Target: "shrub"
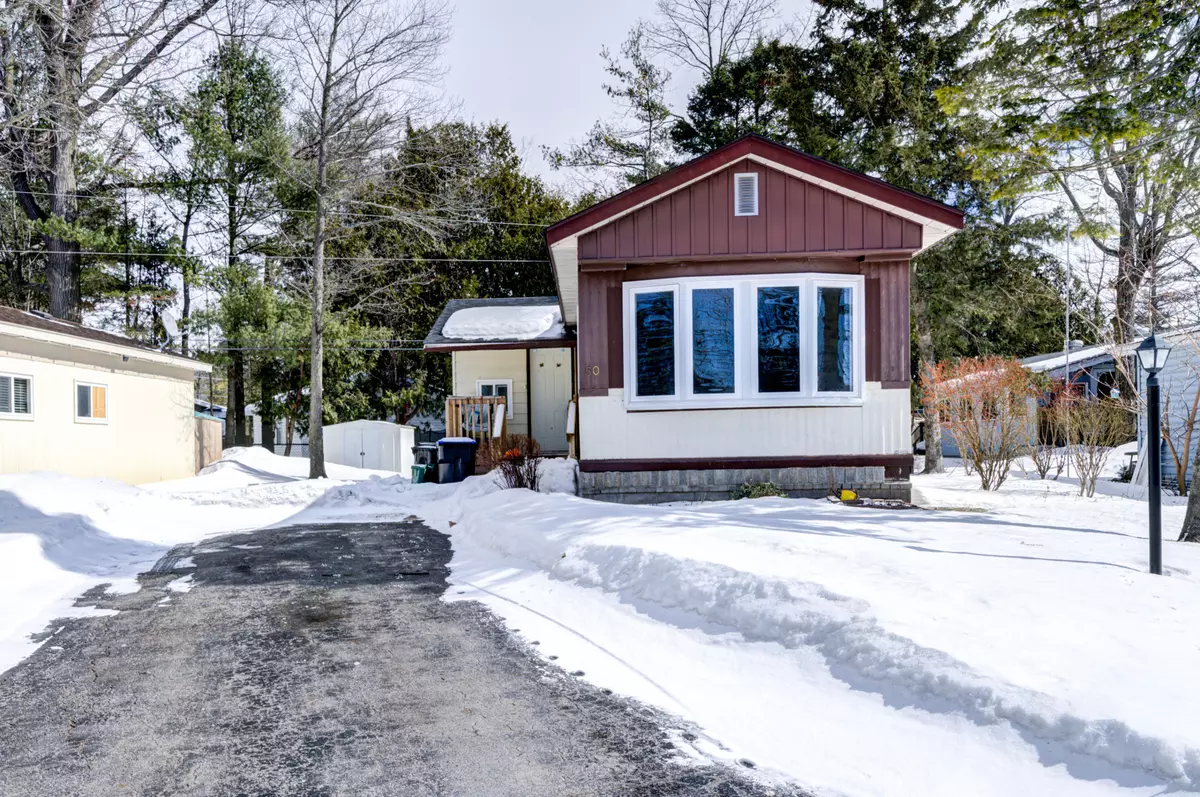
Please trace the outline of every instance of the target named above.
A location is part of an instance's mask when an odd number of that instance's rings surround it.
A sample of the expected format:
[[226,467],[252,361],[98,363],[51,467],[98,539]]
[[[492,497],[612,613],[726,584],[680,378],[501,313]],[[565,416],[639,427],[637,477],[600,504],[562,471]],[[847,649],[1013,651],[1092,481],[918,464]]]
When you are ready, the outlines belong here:
[[730,496],[732,500],[764,498],[765,497],[789,497],[787,491],[771,482],[761,482],[759,483],[746,483],[732,490]]
[[1062,422],[1069,433],[1069,448],[1071,460],[1075,466],[1080,479],[1080,494],[1090,498],[1095,494],[1096,482],[1113,448],[1129,440],[1132,435],[1130,413],[1126,406],[1116,399],[1067,396],[1059,404]]
[[487,447],[489,463],[498,474],[497,478],[501,485],[509,489],[525,488],[536,491],[539,483],[538,465],[541,460],[539,447],[535,440],[527,435],[506,435],[497,441],[491,441]]
[[1036,439],[1034,389],[1029,373],[1015,360],[1001,357],[964,358],[953,364],[940,363],[925,372],[923,387],[944,428],[953,435],[968,470],[978,473],[984,490],[996,490],[1003,484],[1015,462],[1027,452],[1032,441]]

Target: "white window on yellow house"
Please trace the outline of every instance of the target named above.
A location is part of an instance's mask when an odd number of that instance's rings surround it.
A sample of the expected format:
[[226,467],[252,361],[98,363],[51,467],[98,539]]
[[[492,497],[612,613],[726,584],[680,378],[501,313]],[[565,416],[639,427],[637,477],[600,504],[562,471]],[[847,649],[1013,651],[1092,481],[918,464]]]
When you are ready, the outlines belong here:
[[0,418],[7,418],[28,419],[32,418],[32,377],[0,373]]
[[107,386],[102,384],[76,382],[76,420],[80,422],[97,423],[106,423],[108,418],[107,407]]

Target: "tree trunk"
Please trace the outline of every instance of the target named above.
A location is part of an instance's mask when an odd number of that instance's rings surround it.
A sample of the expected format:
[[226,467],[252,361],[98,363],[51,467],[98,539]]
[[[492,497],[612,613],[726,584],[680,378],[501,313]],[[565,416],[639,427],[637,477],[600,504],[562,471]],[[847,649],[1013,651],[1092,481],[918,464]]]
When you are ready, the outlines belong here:
[[294,428],[294,419],[288,416],[285,420],[285,440],[284,457],[290,457],[292,452]]
[[182,296],[181,321],[180,320],[181,350],[184,357],[188,356],[190,339],[190,322],[191,300],[190,283],[194,278],[188,256],[188,245],[191,221],[194,211],[194,204],[189,194],[183,222],[181,244],[183,259],[181,266]]
[[[911,279],[913,323],[917,333],[918,366],[921,371],[919,377],[936,364],[936,356],[933,342],[932,325],[926,302],[916,279],[916,267],[913,266]],[[924,474],[944,473],[940,419],[935,408],[930,412],[927,401],[924,428],[925,452]]]
[[317,171],[316,209],[314,220],[314,245],[312,258],[311,293],[312,309],[309,427],[309,450],[310,470],[309,479],[326,478],[323,441],[323,411],[324,253],[326,221],[326,157],[325,140],[319,143]]
[[231,351],[230,386],[230,413],[233,421],[234,433],[233,437],[234,445],[242,446],[251,444],[246,431],[245,398],[245,353],[240,350]]
[[1178,541],[1200,542],[1200,490],[1200,486],[1197,482],[1197,473],[1200,473],[1200,447],[1198,445],[1192,461],[1189,493],[1184,523]]

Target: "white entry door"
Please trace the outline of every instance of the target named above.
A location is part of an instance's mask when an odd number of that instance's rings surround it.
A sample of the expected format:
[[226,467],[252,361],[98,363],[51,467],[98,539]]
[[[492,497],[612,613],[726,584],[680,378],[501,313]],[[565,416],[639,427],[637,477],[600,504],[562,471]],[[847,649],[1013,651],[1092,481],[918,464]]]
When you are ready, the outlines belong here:
[[566,348],[530,348],[531,401],[532,405],[531,433],[543,451],[549,453],[563,453],[567,452],[566,426],[568,407],[572,394],[571,351]]

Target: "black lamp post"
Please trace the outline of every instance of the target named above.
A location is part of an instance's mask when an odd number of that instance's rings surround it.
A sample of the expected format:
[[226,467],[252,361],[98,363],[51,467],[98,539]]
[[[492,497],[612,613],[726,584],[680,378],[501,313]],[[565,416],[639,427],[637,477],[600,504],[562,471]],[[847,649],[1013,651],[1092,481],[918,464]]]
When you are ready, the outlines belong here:
[[1141,366],[1147,375],[1146,385],[1147,393],[1147,445],[1150,469],[1149,473],[1150,573],[1162,574],[1161,491],[1161,453],[1160,404],[1158,373],[1164,367],[1170,352],[1169,344],[1152,333],[1137,347],[1136,352]]

